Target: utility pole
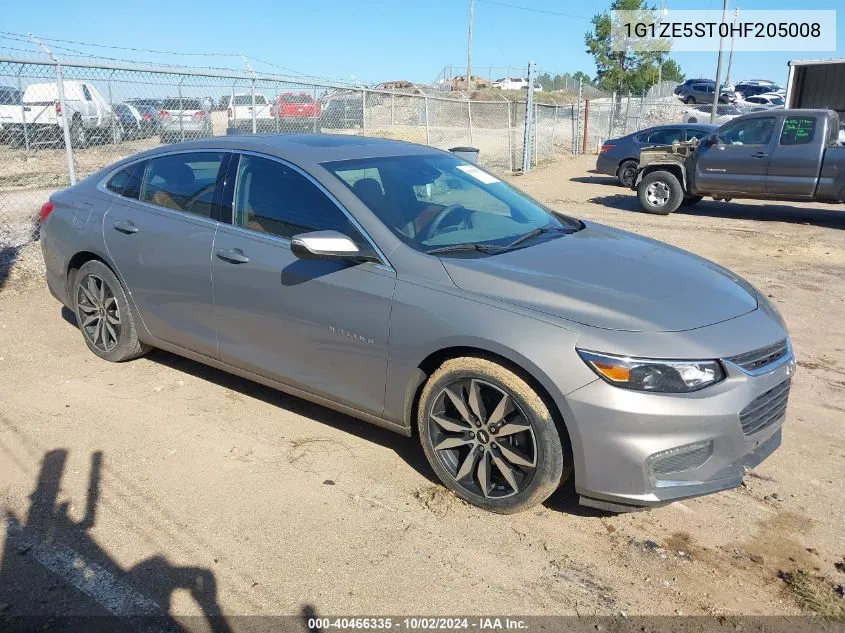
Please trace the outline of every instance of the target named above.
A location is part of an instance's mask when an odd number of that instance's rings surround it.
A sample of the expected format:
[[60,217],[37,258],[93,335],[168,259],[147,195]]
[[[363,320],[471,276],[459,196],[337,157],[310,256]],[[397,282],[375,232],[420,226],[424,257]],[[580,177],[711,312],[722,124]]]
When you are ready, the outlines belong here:
[[[732,30],[731,37],[731,41],[729,57],[725,83],[730,85],[730,77],[731,73],[732,63],[734,52],[734,36]],[[738,17],[739,9],[737,5],[734,12],[734,19],[733,23],[736,24]]]
[[[658,53],[658,85],[662,83],[662,75],[663,55],[662,51]],[[666,15],[667,11],[665,5],[664,0],[661,0],[660,15],[658,20],[658,24],[660,24],[664,15]]]
[[469,0],[469,25],[468,36],[467,59],[466,84],[468,94],[472,89],[472,51],[473,29],[474,7],[474,0]]
[[[721,77],[724,41],[724,36],[723,38],[720,33],[720,42],[714,90],[714,97],[710,117],[710,124],[714,123],[721,92]],[[725,23],[726,21],[728,9],[728,0],[723,0],[723,11],[721,23]]]

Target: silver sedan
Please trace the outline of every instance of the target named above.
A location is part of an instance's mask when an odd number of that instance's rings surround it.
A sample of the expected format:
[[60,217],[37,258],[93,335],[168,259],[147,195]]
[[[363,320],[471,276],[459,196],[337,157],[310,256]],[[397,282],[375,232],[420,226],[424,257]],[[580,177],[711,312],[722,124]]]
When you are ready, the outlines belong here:
[[157,347],[271,386],[409,436],[417,435],[434,472],[446,486],[471,503],[500,513],[516,512],[542,502],[571,476],[582,503],[617,512],[739,486],[746,468],[758,464],[779,446],[794,363],[785,323],[763,295],[744,280],[709,261],[673,247],[605,226],[554,213],[489,172],[437,149],[388,140],[325,135],[217,138],[161,147],[128,158],[55,195],[42,207],[42,242],[50,291],[75,314],[84,340],[93,353],[107,361],[127,361]]

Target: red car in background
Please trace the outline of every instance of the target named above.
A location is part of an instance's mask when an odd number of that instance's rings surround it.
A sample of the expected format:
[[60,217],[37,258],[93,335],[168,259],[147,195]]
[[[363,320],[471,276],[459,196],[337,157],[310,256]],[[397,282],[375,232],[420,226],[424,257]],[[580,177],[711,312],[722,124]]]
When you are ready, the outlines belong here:
[[319,131],[321,111],[320,104],[309,93],[282,93],[277,98],[276,109],[275,113],[279,121],[282,130],[311,131]]

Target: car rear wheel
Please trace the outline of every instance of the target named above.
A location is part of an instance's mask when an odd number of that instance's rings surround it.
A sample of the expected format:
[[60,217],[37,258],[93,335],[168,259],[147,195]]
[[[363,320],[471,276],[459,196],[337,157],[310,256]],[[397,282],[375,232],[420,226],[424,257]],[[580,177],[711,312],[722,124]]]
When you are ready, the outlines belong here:
[[629,188],[633,186],[638,167],[638,161],[632,160],[626,160],[621,163],[616,174],[617,178],[622,185]]
[[92,260],[82,265],[75,275],[73,286],[73,295],[77,322],[86,344],[98,357],[113,362],[121,362],[143,355],[151,348],[139,341],[132,312],[122,286],[112,271],[102,261]]
[[74,117],[71,122],[70,131],[71,146],[74,148],[86,148],[88,143],[86,131],[79,117]]
[[697,102],[696,101],[695,97],[691,96],[687,96],[684,102],[687,104],[694,104]]
[[653,171],[642,178],[637,188],[638,199],[644,211],[655,214],[668,215],[675,211],[681,204],[684,198],[682,186],[675,175],[667,171]]
[[494,512],[507,514],[525,510],[545,500],[558,488],[563,479],[565,459],[560,436],[549,409],[533,389],[515,373],[489,360],[472,357],[463,357],[447,361],[429,378],[420,397],[417,423],[422,446],[429,463],[443,484],[468,502]]

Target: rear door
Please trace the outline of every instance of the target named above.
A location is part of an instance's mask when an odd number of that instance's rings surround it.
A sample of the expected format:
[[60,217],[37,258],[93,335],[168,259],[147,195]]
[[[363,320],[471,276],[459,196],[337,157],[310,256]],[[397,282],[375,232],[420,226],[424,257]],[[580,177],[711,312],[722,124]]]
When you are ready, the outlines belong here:
[[358,227],[326,192],[296,168],[277,159],[244,153],[238,163],[233,194],[233,225],[221,224],[215,241],[212,262],[213,290],[221,359],[230,364],[314,394],[332,398],[354,408],[377,416],[383,413],[390,312],[396,273],[385,263],[356,263],[333,260],[300,260],[290,251],[290,238],[298,233],[331,229],[341,231],[362,245],[369,244]]
[[108,252],[128,288],[144,323],[154,337],[213,358],[218,356],[211,281],[211,253],[218,222],[215,195],[222,180],[229,154],[219,151],[195,151],[163,155],[138,163],[139,171],[122,176],[131,186],[105,185],[117,197],[104,219],[103,232]]
[[726,193],[730,194],[747,193],[761,194],[766,192],[766,178],[777,119],[777,116],[757,116],[726,123],[717,132],[718,143],[700,148],[697,152],[694,174],[695,190],[702,193]]
[[821,168],[826,140],[823,120],[814,115],[791,115],[784,118],[779,135],[771,153],[766,182],[766,191],[774,195],[803,196],[812,197],[816,189]]

